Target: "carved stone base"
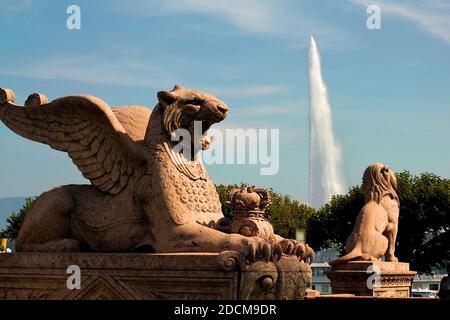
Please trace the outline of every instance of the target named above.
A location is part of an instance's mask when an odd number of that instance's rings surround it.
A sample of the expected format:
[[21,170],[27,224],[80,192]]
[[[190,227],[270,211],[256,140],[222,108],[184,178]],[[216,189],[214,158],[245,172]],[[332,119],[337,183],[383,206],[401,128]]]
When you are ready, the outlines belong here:
[[353,294],[359,296],[392,297],[398,297],[405,298],[410,297],[410,291],[413,279],[416,272],[409,270],[409,263],[376,261],[371,262],[365,261],[351,261],[334,267],[326,274],[329,279],[333,294]]
[[[235,252],[228,251],[220,254],[210,253],[159,254],[121,253],[22,253],[0,254],[0,299],[165,299],[304,299],[306,288],[311,284],[312,276],[310,266],[292,256],[285,256],[278,262],[258,262],[247,265],[243,256]],[[67,279],[74,274],[65,272],[70,265],[80,266],[81,276],[81,289],[68,290]]]

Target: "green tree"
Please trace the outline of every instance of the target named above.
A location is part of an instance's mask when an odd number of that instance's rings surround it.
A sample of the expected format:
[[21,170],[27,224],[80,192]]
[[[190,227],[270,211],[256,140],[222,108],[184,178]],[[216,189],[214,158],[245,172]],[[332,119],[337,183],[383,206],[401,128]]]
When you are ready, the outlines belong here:
[[290,197],[270,190],[272,203],[266,210],[266,216],[269,222],[271,222],[274,228],[275,233],[285,238],[294,239],[296,229],[306,229],[310,217],[315,213],[314,209],[308,206],[290,198]]
[[[399,229],[396,247],[396,254],[400,261],[411,262],[411,269],[423,272],[430,272],[433,266],[444,267],[450,258],[450,179],[445,179],[430,173],[423,173],[418,176],[413,176],[408,170],[397,174],[398,186],[397,191],[400,201],[400,208]],[[315,248],[337,248],[343,251],[345,242],[353,227],[357,214],[364,204],[364,195],[360,186],[354,186],[347,194],[333,197],[331,201],[318,210],[310,219],[308,224],[309,244]]]
[[411,175],[407,170],[397,175],[398,183],[398,193],[401,205],[400,210],[399,229],[396,254],[400,260],[410,262],[413,269],[424,272],[430,272],[432,266],[438,266],[444,268],[446,264],[450,261],[450,179],[445,179],[437,176],[431,173],[423,173],[418,176]]
[[336,195],[332,197],[331,201],[317,211],[310,217],[307,229],[308,239],[308,244],[317,250],[328,248],[335,248],[343,252],[345,248],[345,243],[348,236],[352,231],[354,222],[359,211],[364,206],[364,193],[360,186],[355,186],[350,189],[346,195]]
[[3,229],[0,232],[0,237],[2,238],[15,239],[17,236],[24,219],[24,217],[36,198],[29,198],[27,199],[26,199],[25,203],[19,211],[18,213],[14,212],[13,211],[7,219],[7,226]]
[[235,184],[229,185],[219,184],[221,185],[216,185],[216,189],[221,203],[222,211],[225,217],[231,220],[232,219],[232,215],[231,210],[227,204],[228,198],[228,193],[231,189],[245,186],[248,184],[242,183],[239,185]]

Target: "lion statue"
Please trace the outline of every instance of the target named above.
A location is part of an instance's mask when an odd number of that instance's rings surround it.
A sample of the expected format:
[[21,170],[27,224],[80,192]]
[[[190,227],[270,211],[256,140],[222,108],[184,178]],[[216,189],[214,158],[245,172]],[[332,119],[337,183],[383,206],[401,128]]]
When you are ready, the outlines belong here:
[[256,236],[249,237],[220,231],[216,223],[223,217],[218,194],[195,148],[188,155],[175,150],[174,132],[178,129],[185,129],[194,137],[195,123],[201,123],[201,138],[191,143],[206,148],[212,140],[205,134],[212,124],[222,121],[227,115],[229,109],[224,102],[211,95],[176,85],[171,92],[161,91],[157,93],[158,103],[152,111],[140,106],[131,106],[110,108],[104,101],[92,96],[67,96],[49,102],[45,96],[35,93],[30,96],[23,107],[14,104],[14,92],[8,89],[0,89],[0,120],[14,132],[26,138],[46,144],[55,149],[66,152],[85,178],[90,179],[91,185],[65,185],[43,193],[34,203],[25,218],[16,241],[17,251],[38,251],[161,252],[218,252],[229,250],[240,252],[250,260],[261,259],[279,259],[282,254],[304,255],[301,244],[280,237],[271,242]]
[[379,163],[375,163],[367,167],[364,173],[362,186],[365,193],[365,204],[357,216],[354,228],[346,243],[346,250],[347,254],[331,262],[331,266],[354,260],[370,261],[377,260],[384,256],[386,261],[396,262],[399,260],[395,256],[395,244],[397,235],[400,204],[398,196],[396,192],[397,186],[397,182],[395,174],[389,167]]

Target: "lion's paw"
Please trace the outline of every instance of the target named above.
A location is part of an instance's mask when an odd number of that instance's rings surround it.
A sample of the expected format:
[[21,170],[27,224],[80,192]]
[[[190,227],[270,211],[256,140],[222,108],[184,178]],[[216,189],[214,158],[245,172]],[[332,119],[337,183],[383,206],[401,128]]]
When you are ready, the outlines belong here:
[[292,239],[284,239],[278,242],[282,249],[283,254],[289,255],[293,255],[297,256],[300,261],[308,259],[313,260],[314,258],[314,252],[308,245],[301,241],[299,241]]
[[236,251],[241,253],[249,260],[253,262],[259,260],[270,261],[274,260],[278,261],[282,255],[282,249],[280,245],[274,242],[269,242],[262,238],[254,236],[252,237],[247,237],[237,234],[230,234],[230,239],[224,247],[225,249],[230,250]]

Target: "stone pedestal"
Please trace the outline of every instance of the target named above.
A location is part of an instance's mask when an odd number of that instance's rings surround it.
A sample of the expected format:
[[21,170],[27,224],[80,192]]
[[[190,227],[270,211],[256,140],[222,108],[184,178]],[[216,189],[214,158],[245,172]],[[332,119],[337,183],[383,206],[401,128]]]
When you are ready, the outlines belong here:
[[334,266],[331,270],[325,273],[329,279],[333,294],[353,294],[359,296],[392,297],[402,297],[400,298],[410,297],[410,292],[413,279],[416,272],[409,270],[409,263],[376,261],[351,261],[346,263]]
[[[248,265],[241,254],[231,251],[219,254],[211,253],[160,254],[123,253],[22,253],[0,254],[0,299],[174,299],[303,299],[307,288],[311,283],[312,274],[310,266],[292,256],[284,256],[279,262],[265,262],[261,261]],[[79,266],[81,273],[81,288],[69,290],[66,281],[74,272],[67,273],[68,266]]]

